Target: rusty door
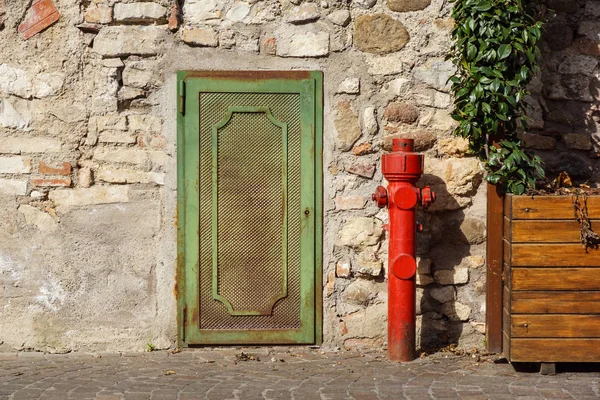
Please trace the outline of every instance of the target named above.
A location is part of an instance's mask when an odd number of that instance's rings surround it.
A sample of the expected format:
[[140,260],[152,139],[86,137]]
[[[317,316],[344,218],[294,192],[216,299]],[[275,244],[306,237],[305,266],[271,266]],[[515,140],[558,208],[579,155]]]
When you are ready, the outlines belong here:
[[178,220],[179,232],[178,277],[179,343],[184,346],[198,344],[260,344],[313,343],[320,340],[321,324],[321,167],[322,77],[319,72],[206,71],[202,72],[179,72],[178,77]]

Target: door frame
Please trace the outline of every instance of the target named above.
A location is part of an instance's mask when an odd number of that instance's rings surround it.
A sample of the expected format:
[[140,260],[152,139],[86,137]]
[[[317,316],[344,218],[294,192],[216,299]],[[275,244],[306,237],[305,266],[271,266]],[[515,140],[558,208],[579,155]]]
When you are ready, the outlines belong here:
[[[188,186],[193,185],[197,186],[198,182],[190,182],[185,173],[186,155],[185,115],[186,101],[186,79],[203,78],[250,81],[256,81],[276,79],[298,80],[311,79],[315,80],[314,141],[314,226],[314,331],[314,342],[319,345],[323,340],[323,270],[322,266],[323,254],[323,148],[322,142],[323,120],[323,76],[322,71],[241,71],[177,71],[177,180],[178,184],[177,197],[177,214],[176,218],[177,232],[177,256],[176,279],[174,291],[177,302],[177,347],[187,347],[195,345],[187,342],[186,331],[191,326],[198,325],[198,313],[197,306],[188,308],[186,301],[186,270],[190,268],[186,263],[186,233],[197,236],[198,232],[191,232],[190,224],[186,224],[186,195],[198,189]],[[270,342],[261,343],[260,339],[255,344],[275,344]],[[193,267],[197,272],[199,266],[196,262]],[[234,345],[234,343],[229,343],[225,345]],[[250,343],[239,343],[245,345]],[[212,346],[216,344],[206,344]]]

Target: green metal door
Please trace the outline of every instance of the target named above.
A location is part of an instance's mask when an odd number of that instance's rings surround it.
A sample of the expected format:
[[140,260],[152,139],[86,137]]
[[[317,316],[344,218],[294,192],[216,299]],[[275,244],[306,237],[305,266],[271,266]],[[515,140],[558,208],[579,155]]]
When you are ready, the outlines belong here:
[[263,344],[314,343],[321,340],[321,178],[322,74],[318,72],[296,71],[205,71],[178,73],[178,269],[179,343],[183,346],[199,344]]

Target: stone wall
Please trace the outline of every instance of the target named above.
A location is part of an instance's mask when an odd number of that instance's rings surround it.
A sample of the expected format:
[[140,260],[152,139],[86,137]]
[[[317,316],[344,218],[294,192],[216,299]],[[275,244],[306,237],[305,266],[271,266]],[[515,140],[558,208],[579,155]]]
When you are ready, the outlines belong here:
[[[322,69],[325,81],[324,164],[324,346],[380,350],[386,343],[387,286],[386,279],[387,240],[384,228],[388,216],[370,201],[370,194],[383,180],[379,166],[381,153],[390,150],[392,137],[414,138],[417,150],[426,153],[426,172],[420,184],[430,184],[439,197],[429,211],[418,211],[425,230],[418,234],[418,341],[425,349],[450,343],[483,348],[485,312],[485,186],[479,161],[467,156],[466,142],[452,137],[451,101],[447,79],[453,68],[445,59],[452,27],[449,4],[442,0],[325,0],[318,2],[295,0],[192,0],[141,2],[109,0],[53,0],[61,19],[25,41],[17,29],[28,17],[29,2],[0,1],[0,125],[0,351],[32,349],[55,352],[74,350],[142,350],[148,342],[159,348],[174,347],[176,334],[175,279],[176,132],[175,71],[194,69]],[[543,129],[541,134],[526,133],[523,138],[534,146],[560,146],[560,157],[577,158],[571,150],[593,152],[588,130],[565,130],[565,104],[590,106],[586,128],[590,129],[596,97],[598,36],[593,24],[575,27],[573,19],[594,21],[594,1],[578,8],[565,1],[555,23],[577,37],[550,54],[561,60],[579,51],[575,62],[554,61],[556,71],[543,76],[535,91],[533,129]],[[585,71],[589,90],[578,90],[580,71]]]
[[600,143],[597,135],[600,119],[600,81],[599,59],[600,53],[600,4],[596,1],[582,1],[548,0],[546,15],[548,19],[542,50],[543,55],[542,72],[538,78],[531,86],[532,94],[530,112],[532,119],[529,132],[523,135],[523,139],[530,149],[541,155],[545,162],[549,175],[555,175],[562,171],[567,171],[576,182],[587,182],[592,186],[597,186],[599,175],[599,167]]

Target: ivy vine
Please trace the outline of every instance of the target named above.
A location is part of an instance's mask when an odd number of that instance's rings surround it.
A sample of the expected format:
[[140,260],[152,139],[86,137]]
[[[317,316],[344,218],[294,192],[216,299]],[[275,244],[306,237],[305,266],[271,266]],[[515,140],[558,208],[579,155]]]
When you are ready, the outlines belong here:
[[538,44],[541,34],[542,22],[537,19],[539,10],[536,0],[451,0],[454,4],[452,14],[456,24],[452,32],[453,44],[448,57],[456,67],[456,72],[450,79],[454,102],[452,118],[459,122],[454,134],[468,139],[471,152],[484,162],[488,171],[487,178],[489,182],[503,186],[508,193],[522,194],[530,188],[534,190],[536,181],[544,177],[541,159],[526,152],[517,136],[519,128],[527,129],[524,98],[528,93],[526,86],[539,70],[537,62],[540,55]]

